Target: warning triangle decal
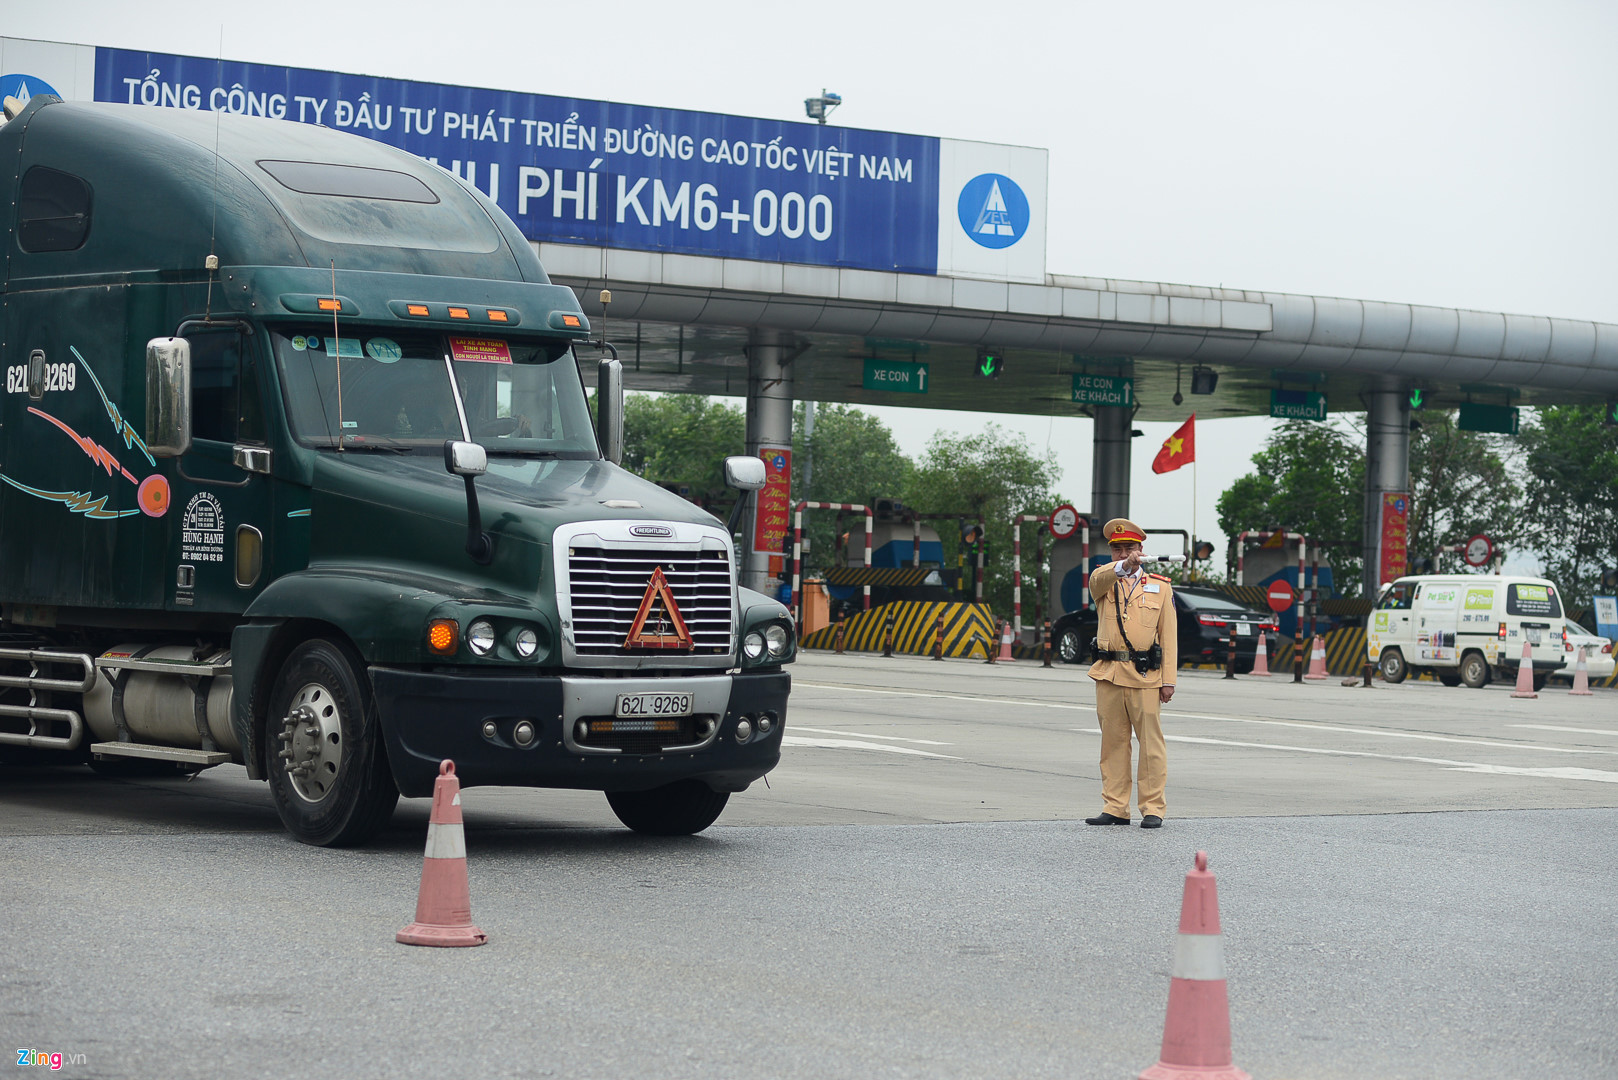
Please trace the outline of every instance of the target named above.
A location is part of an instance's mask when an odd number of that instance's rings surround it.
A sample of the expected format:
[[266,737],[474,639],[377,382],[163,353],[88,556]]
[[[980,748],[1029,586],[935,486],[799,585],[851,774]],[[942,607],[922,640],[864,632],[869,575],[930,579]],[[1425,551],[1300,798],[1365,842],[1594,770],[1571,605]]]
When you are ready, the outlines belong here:
[[638,648],[692,650],[694,643],[661,567],[655,567],[623,647],[627,649]]

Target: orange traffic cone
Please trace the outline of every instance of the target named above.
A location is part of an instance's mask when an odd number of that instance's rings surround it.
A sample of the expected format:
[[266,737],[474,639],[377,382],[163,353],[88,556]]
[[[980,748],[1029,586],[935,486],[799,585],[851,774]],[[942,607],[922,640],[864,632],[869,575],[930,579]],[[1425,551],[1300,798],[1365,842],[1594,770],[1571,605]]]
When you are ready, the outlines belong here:
[[1304,678],[1310,680],[1325,680],[1328,676],[1326,665],[1326,652],[1323,640],[1320,636],[1316,635],[1313,640],[1310,669]]
[[487,942],[487,935],[471,922],[466,854],[459,784],[454,772],[454,763],[447,759],[440,764],[440,774],[435,784],[415,921],[396,934],[397,942],[414,945],[448,947],[478,946]]
[[1010,621],[1002,620],[1002,635],[1000,652],[997,658],[997,662],[1013,662],[1015,658],[1012,653],[1012,634]]
[[1271,672],[1268,665],[1268,643],[1267,634],[1262,631],[1259,632],[1254,663],[1250,675],[1256,677],[1271,677]]
[[1538,698],[1533,686],[1531,651],[1531,644],[1525,640],[1517,676],[1515,689],[1511,697],[1516,698]]
[[1593,696],[1588,683],[1588,674],[1586,654],[1586,647],[1581,646],[1578,652],[1572,688],[1569,693],[1573,695],[1586,696]]
[[1234,1067],[1229,1028],[1229,1011],[1215,877],[1207,871],[1208,859],[1206,852],[1196,852],[1195,869],[1186,875],[1180,923],[1171,973],[1171,985],[1159,1063],[1139,1074],[1139,1080],[1251,1080],[1248,1074]]

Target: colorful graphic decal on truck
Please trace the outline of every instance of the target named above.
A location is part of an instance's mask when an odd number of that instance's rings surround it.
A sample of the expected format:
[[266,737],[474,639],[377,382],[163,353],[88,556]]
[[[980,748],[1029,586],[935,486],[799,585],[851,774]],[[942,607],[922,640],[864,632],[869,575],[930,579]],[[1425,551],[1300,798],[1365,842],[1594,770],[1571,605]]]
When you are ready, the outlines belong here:
[[[119,510],[109,509],[106,504],[111,495],[93,496],[89,491],[50,491],[30,486],[2,473],[0,479],[14,488],[37,498],[60,503],[69,510],[95,520],[110,520],[142,514],[156,518],[164,517],[169,507],[171,495],[167,478],[155,472],[140,481],[118,461],[113,451],[80,434],[65,422],[41,409],[29,406],[26,411],[47,421],[69,437],[97,465],[101,466],[109,476],[120,474],[137,488],[137,508]],[[145,443],[124,418],[116,405],[107,396],[92,368],[75,347],[69,349],[78,363],[61,365],[66,374],[58,386],[68,391],[77,389],[77,366],[81,365],[99,394],[114,429],[123,439],[127,448],[137,448],[154,469],[155,462]]]

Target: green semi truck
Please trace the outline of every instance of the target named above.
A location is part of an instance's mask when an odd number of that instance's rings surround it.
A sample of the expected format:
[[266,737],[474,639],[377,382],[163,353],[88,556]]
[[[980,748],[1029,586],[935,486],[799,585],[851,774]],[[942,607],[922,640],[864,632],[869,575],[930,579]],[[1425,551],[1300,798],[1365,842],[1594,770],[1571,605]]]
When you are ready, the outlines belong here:
[[[312,845],[360,844],[386,823],[398,798],[429,795],[442,758],[454,759],[461,782],[602,790],[623,824],[667,836],[699,831],[779,760],[795,639],[786,608],[739,585],[732,530],[695,506],[622,469],[622,369],[603,346],[594,419],[576,355],[590,349],[590,325],[571,289],[551,284],[530,245],[498,207],[439,168],[388,146],[314,126],[174,109],[79,103],[39,94],[0,125],[0,180],[9,194],[1,300],[6,393],[0,408],[0,756],[10,765],[79,761],[107,774],[191,771],[233,761],[267,783],[286,829]],[[762,460],[728,458],[730,482],[744,491],[763,485]]]

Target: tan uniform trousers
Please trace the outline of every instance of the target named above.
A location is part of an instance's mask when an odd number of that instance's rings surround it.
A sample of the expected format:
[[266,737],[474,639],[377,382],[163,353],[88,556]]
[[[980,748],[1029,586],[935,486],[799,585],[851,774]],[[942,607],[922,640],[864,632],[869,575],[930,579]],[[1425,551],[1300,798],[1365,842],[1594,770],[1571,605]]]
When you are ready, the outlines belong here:
[[1158,688],[1135,688],[1121,687],[1109,681],[1096,681],[1097,710],[1101,734],[1100,766],[1106,814],[1126,819],[1130,818],[1131,760],[1131,733],[1140,743],[1136,796],[1141,815],[1165,816],[1166,748],[1160,721],[1161,706]]

